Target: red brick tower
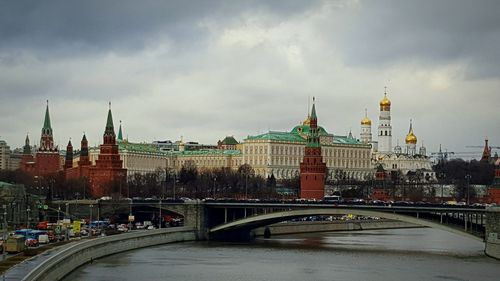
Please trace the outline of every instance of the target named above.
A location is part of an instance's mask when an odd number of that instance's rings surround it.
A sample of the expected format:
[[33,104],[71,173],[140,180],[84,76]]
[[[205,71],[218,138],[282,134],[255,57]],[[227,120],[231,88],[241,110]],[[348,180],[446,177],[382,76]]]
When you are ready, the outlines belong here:
[[485,145],[483,151],[482,156],[480,160],[482,162],[489,162],[491,158],[491,147],[488,146],[488,140],[486,137],[485,141]]
[[36,153],[35,159],[35,163],[36,169],[35,176],[42,176],[53,175],[61,169],[61,161],[58,149],[58,147],[54,145],[53,136],[53,132],[51,126],[48,103],[48,100],[46,110],[44,124],[42,129],[40,142],[40,146]]
[[20,168],[24,171],[32,175],[35,173],[35,162],[31,149],[29,137],[27,134],[25,141],[25,145],[23,148],[23,154],[21,159]]
[[493,203],[500,204],[500,159],[497,159],[496,163],[495,164],[495,177],[493,183],[488,189],[488,196],[491,202]]
[[92,163],[91,162],[89,159],[88,141],[87,140],[85,133],[81,141],[81,145],[80,156],[78,163],[78,166],[91,166]]
[[110,106],[108,113],[106,126],[103,138],[103,143],[100,147],[100,152],[96,161],[96,165],[91,167],[89,172],[90,176],[91,192],[94,197],[109,196],[113,191],[113,186],[116,185],[124,184],[126,179],[126,169],[123,169],[122,162],[120,158],[118,146],[116,143],[116,137],[112,117],[111,108]]
[[72,140],[69,140],[66,151],[66,155],[65,160],[64,169],[69,169],[73,168],[73,147],[71,141]]
[[326,164],[322,161],[321,148],[317,123],[317,119],[314,100],[313,97],[313,102],[310,119],[310,130],[307,139],[303,160],[300,164],[300,197],[308,199],[323,199],[324,195],[324,189],[326,169]]
[[[89,178],[89,170],[92,164],[89,159],[88,148],[88,142],[84,133],[81,143],[80,157],[76,167],[73,167],[73,155],[70,156],[68,152],[66,155],[65,174],[66,179],[72,179]],[[70,149],[71,142],[70,144],[69,142],[67,151],[72,151],[72,145]],[[71,162],[71,167],[70,165]]]
[[387,191],[385,187],[385,183],[386,177],[387,176],[386,172],[381,164],[380,163],[377,167],[375,175],[375,183],[377,185],[373,188],[371,197],[372,199],[386,201],[390,199],[390,196]]

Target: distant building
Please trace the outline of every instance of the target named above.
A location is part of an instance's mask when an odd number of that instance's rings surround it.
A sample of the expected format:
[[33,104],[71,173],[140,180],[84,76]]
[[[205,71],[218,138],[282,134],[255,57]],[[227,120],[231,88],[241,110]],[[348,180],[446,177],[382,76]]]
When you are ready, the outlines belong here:
[[0,140],[0,170],[9,170],[10,156],[11,153],[10,148],[4,140]]
[[405,145],[404,150],[398,143],[393,150],[392,143],[391,108],[391,102],[387,96],[386,91],[383,98],[380,102],[380,111],[378,131],[378,142],[373,142],[371,138],[371,122],[366,115],[361,121],[361,140],[365,143],[371,143],[373,147],[372,161],[374,168],[381,164],[384,170],[389,174],[393,172],[400,171],[402,175],[406,175],[410,172],[411,173],[419,172],[425,181],[434,180],[436,179],[430,159],[426,154],[426,149],[423,145],[417,150],[417,138],[414,132],[411,119],[408,133],[405,139]]

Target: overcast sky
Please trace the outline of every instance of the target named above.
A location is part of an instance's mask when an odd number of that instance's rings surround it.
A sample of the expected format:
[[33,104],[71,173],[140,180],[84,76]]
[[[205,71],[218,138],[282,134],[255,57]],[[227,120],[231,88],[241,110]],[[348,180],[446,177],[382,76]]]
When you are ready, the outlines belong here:
[[386,85],[392,104],[393,144],[403,144],[412,117],[419,147],[423,140],[429,151],[436,151],[441,143],[450,151],[468,151],[465,145],[483,145],[486,136],[492,145],[500,146],[500,1],[247,1],[0,1],[0,137],[13,148],[21,146],[28,131],[32,141],[38,143],[47,99],[49,103],[55,142],[64,148],[71,137],[77,149],[84,130],[91,145],[101,144],[110,100],[116,129],[123,120],[124,135],[134,142],[150,142],[154,140],[183,140],[214,144],[228,134],[238,139],[272,130],[290,130],[307,116],[308,98],[315,96],[319,122],[328,132],[344,135],[350,130],[358,137],[365,108],[373,122],[372,131],[377,132],[379,105]]

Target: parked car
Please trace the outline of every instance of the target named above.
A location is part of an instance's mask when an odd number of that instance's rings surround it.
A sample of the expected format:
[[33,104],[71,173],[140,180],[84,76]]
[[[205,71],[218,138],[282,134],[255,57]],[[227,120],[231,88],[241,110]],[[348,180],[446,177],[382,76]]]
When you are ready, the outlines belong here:
[[37,247],[39,244],[38,240],[33,238],[29,238],[25,240],[25,245],[28,247]]

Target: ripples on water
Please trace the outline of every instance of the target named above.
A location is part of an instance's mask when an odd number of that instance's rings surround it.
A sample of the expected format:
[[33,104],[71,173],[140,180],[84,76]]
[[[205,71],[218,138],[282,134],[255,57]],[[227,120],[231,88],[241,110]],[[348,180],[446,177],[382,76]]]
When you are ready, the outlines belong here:
[[137,250],[101,259],[76,271],[64,280],[174,280],[178,281],[197,280],[243,281],[270,280],[274,281],[289,280],[399,280],[411,281],[432,280],[500,280],[500,262],[483,256],[483,243],[435,229],[401,229],[352,232],[338,232],[305,234],[289,236],[277,236],[270,239],[259,239],[250,243],[193,242],[173,244]]

